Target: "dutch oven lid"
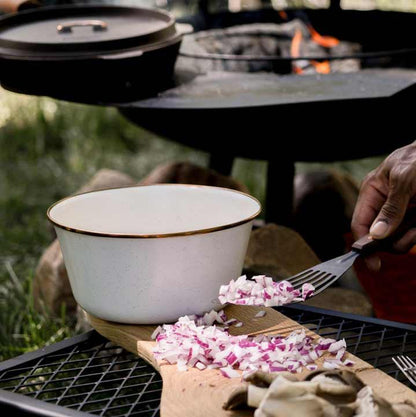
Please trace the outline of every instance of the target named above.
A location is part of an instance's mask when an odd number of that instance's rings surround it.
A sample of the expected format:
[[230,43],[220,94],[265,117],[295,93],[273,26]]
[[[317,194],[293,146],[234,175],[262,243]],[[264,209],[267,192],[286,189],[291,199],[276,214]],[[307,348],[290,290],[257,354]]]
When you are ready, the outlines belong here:
[[176,35],[175,20],[169,13],[160,10],[118,6],[104,5],[96,6],[74,5],[72,6],[54,6],[24,11],[0,18],[0,52],[10,55],[25,56],[63,55],[109,53],[124,49],[142,47],[165,41]]

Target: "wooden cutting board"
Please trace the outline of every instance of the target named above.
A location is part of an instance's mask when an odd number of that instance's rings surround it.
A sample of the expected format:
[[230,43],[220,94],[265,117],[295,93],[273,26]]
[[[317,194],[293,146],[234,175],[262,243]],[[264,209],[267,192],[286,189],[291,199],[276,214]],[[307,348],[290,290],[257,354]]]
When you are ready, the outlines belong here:
[[[161,401],[161,417],[168,417],[178,416],[183,417],[211,417],[251,416],[252,412],[232,411],[226,411],[221,407],[236,387],[246,383],[237,378],[226,378],[217,370],[205,370],[201,371],[193,368],[185,372],[178,371],[176,365],[165,364],[155,360],[152,352],[155,342],[151,340],[151,336],[156,326],[146,326],[119,324],[102,320],[87,314],[87,318],[93,327],[102,335],[114,343],[140,356],[157,369],[161,375],[163,382]],[[242,334],[278,334],[286,336],[295,330],[301,330],[302,326],[271,308],[229,305],[224,309],[228,318],[235,318],[245,324],[240,328],[231,327],[230,332],[235,335]],[[416,393],[390,376],[351,354],[347,353],[348,357],[355,362],[354,366],[346,368],[354,371],[364,383],[370,385],[377,393],[391,402],[402,402],[406,400],[412,400],[416,405]],[[266,310],[266,316],[259,318],[255,318],[256,313],[261,310]],[[306,328],[307,334],[315,338],[320,337]],[[322,365],[323,357],[317,364]],[[298,374],[300,378],[304,374]]]

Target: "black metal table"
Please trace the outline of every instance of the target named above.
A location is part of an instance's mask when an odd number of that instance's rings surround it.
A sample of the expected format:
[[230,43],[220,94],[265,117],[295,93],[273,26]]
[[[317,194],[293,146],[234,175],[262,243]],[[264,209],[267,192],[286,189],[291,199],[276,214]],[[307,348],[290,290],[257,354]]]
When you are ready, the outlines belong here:
[[292,226],[295,162],[330,162],[351,160],[384,155],[413,141],[414,129],[410,103],[415,100],[416,88],[416,70],[391,70],[368,70],[355,73],[298,76],[294,75],[279,76],[267,73],[231,73],[213,72],[198,76],[154,97],[133,102],[120,104],[117,109],[130,121],[163,137],[211,153],[210,167],[225,175],[230,175],[234,159],[238,157],[268,161],[266,190],[265,221],[288,226]]
[[[110,343],[94,330],[36,351],[0,363],[0,408],[4,415],[37,416],[85,416],[89,415],[110,416],[158,416],[162,383],[160,376],[153,368],[140,358]],[[349,352],[366,361],[375,367],[382,370],[394,378],[411,387],[406,379],[397,369],[391,359],[392,355],[401,354],[416,355],[416,326],[355,315],[342,313],[300,305],[278,308],[282,313],[324,337],[339,339],[345,338]]]
[[[334,162],[386,155],[396,149],[415,140],[411,103],[415,101],[416,50],[412,33],[406,33],[416,22],[416,13],[346,10],[342,9],[339,0],[331,0],[329,9],[285,9],[285,15],[311,24],[318,32],[361,45],[361,53],[352,53],[362,69],[355,73],[343,73],[300,75],[290,73],[293,57],[268,56],[277,73],[244,73],[228,72],[229,78],[203,77],[210,72],[202,64],[211,61],[231,63],[256,61],[256,55],[197,53],[191,49],[181,48],[176,67],[174,88],[147,99],[140,98],[130,103],[122,103],[117,107],[128,120],[168,139],[208,152],[210,156],[210,167],[225,175],[230,175],[235,157],[267,161],[268,165],[264,216],[266,221],[293,227],[293,205],[295,162]],[[196,32],[260,23],[283,24],[287,19],[265,1],[259,10],[235,12],[216,8],[218,3],[208,0],[198,0],[199,12],[194,15],[178,17],[179,22],[190,23]],[[414,74],[410,83],[405,86],[407,75],[401,80],[389,78],[389,70],[405,69]],[[375,70],[378,74],[367,74],[368,69]],[[386,32],[386,27],[395,29]]]

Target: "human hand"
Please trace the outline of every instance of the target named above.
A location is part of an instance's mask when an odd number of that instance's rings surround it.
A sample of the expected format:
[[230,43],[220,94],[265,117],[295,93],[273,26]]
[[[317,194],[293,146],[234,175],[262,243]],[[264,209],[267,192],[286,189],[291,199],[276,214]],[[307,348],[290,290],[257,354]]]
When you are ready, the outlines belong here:
[[[367,175],[362,184],[354,212],[351,225],[354,238],[358,239],[368,233],[375,239],[382,239],[392,236],[402,222],[406,213],[412,206],[416,206],[416,142],[393,151],[375,170]],[[403,230],[401,234],[394,238],[391,248],[394,252],[404,253],[411,249],[416,242],[416,222]],[[374,255],[366,258],[367,267],[374,271],[379,270],[381,266],[379,257]]]
[[39,0],[0,0],[0,11],[4,13],[12,13],[17,12],[17,11],[26,9],[39,6],[40,4]]

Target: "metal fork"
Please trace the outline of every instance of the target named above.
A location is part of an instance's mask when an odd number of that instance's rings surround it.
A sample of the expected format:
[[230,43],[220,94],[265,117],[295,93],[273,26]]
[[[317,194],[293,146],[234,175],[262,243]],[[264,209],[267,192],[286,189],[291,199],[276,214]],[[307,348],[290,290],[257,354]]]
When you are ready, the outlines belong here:
[[416,223],[416,207],[410,205],[402,222],[392,236],[380,240],[374,239],[368,234],[353,243],[351,251],[343,255],[315,266],[286,279],[290,282],[295,289],[300,290],[305,283],[310,283],[316,288],[312,296],[318,295],[320,293],[340,278],[353,264],[357,257],[383,249],[390,247],[394,240],[403,235],[410,227],[414,227]]
[[316,296],[340,278],[353,264],[356,259],[361,255],[373,251],[380,246],[380,241],[374,240],[368,235],[367,235],[353,243],[351,251],[343,255],[312,267],[286,279],[291,283],[294,289],[301,290],[303,285],[307,283],[313,285],[315,289],[312,296]]
[[409,356],[400,355],[392,358],[393,361],[396,365],[408,379],[415,387],[416,385],[416,364]]

